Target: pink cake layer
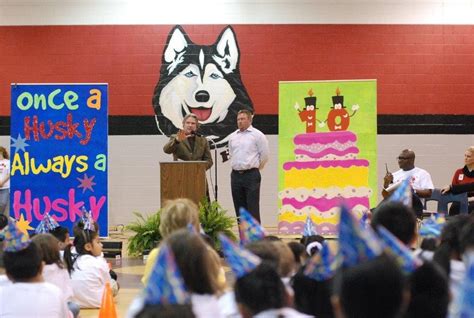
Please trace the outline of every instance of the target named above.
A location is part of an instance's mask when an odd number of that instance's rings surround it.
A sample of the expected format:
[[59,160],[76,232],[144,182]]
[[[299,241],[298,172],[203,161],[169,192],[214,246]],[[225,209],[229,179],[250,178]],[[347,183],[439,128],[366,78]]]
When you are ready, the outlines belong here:
[[296,135],[294,139],[295,145],[303,144],[305,145],[309,145],[317,143],[322,144],[332,143],[336,141],[340,143],[345,143],[349,141],[355,142],[357,140],[357,136],[353,133],[349,131],[340,131],[338,132],[311,133],[300,134]]
[[[279,233],[284,234],[302,234],[304,228],[305,222],[298,222],[290,223],[286,221],[280,221],[278,224],[278,229]],[[338,234],[338,226],[334,224],[326,223],[323,223],[315,225],[317,233],[323,235],[334,235]]]
[[364,159],[354,159],[350,160],[328,160],[300,162],[296,161],[283,163],[284,170],[289,170],[293,168],[299,169],[315,169],[321,167],[325,168],[332,167],[340,167],[347,168],[352,166],[356,166],[369,167],[369,161]]
[[299,149],[295,149],[295,154],[300,155],[305,155],[312,158],[316,159],[321,158],[328,155],[344,156],[348,154],[358,154],[360,150],[356,147],[350,147],[344,150],[339,150],[332,148],[328,148],[320,152],[315,153],[307,150]]
[[349,199],[333,198],[332,199],[320,198],[309,197],[304,201],[299,201],[294,198],[282,198],[282,205],[290,205],[297,209],[301,209],[308,206],[312,206],[316,208],[320,212],[328,211],[333,208],[340,206],[342,201],[351,211],[356,205],[362,205],[369,208],[369,199],[366,197],[354,197]]

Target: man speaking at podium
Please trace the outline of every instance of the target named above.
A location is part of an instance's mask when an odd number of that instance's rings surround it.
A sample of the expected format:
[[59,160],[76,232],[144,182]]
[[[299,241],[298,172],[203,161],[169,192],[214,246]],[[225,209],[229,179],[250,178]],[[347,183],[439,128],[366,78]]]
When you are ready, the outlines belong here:
[[206,169],[209,169],[213,164],[208,141],[205,137],[201,136],[196,132],[199,126],[199,124],[197,116],[193,114],[187,114],[183,119],[183,129],[179,131],[176,135],[171,135],[169,142],[164,145],[163,151],[168,154],[173,154],[173,158],[176,162],[178,160],[189,161],[207,161]]

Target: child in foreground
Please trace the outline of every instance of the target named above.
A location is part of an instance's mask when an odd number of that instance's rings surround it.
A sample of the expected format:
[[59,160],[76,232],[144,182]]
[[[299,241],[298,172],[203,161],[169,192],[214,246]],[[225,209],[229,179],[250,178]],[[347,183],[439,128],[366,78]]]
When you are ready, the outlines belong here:
[[5,243],[4,262],[7,276],[12,283],[0,287],[0,317],[42,317],[57,318],[71,317],[71,314],[67,307],[66,303],[59,288],[49,283],[44,282],[42,274],[43,266],[41,250],[24,234],[19,231],[15,224],[10,223],[6,232],[5,239]]
[[74,246],[77,254],[71,254],[71,246],[66,247],[64,255],[64,259],[68,270],[71,276],[74,293],[73,302],[77,303],[82,308],[100,308],[102,296],[106,283],[110,283],[114,296],[118,293],[118,285],[115,280],[111,279],[109,272],[109,267],[102,255],[102,245],[99,239],[98,233],[89,229],[85,229],[81,231],[77,231],[74,241]]

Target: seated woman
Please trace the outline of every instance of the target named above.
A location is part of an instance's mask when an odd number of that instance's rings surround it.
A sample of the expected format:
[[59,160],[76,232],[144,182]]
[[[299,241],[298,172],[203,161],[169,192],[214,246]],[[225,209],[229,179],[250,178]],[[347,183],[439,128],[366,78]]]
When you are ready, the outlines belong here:
[[[474,146],[470,146],[466,151],[464,155],[464,160],[465,166],[455,171],[452,181],[452,184],[445,187],[441,190],[441,194],[450,193],[457,194],[467,192],[469,200],[469,207],[468,212],[471,213],[474,209]],[[459,214],[460,204],[454,201],[449,210],[449,215],[455,215]]]

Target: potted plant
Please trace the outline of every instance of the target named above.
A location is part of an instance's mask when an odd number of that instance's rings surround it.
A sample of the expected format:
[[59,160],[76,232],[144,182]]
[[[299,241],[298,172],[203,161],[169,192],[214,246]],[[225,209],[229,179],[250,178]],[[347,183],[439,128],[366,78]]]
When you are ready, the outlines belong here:
[[[136,217],[136,221],[127,226],[127,229],[135,233],[128,241],[128,254],[132,256],[146,255],[146,252],[154,248],[162,238],[159,230],[161,210],[156,213],[146,217],[138,212],[132,212]],[[217,201],[210,202],[203,200],[199,205],[199,219],[203,230],[211,239],[215,247],[219,250],[220,244],[218,237],[218,233],[222,233],[235,241],[236,237],[232,230],[236,222],[234,217],[228,216],[225,211]]]
[[155,247],[162,238],[159,230],[160,218],[160,211],[146,217],[138,212],[132,212],[136,217],[136,221],[127,226],[127,229],[136,233],[128,239],[128,254],[132,256],[137,256],[145,254]]
[[226,212],[217,201],[210,202],[207,200],[202,200],[199,205],[199,217],[202,229],[212,240],[215,246],[219,251],[220,243],[218,238],[218,234],[221,233],[227,236],[232,240],[236,240],[236,236],[232,230],[236,223],[235,218],[227,215]]

